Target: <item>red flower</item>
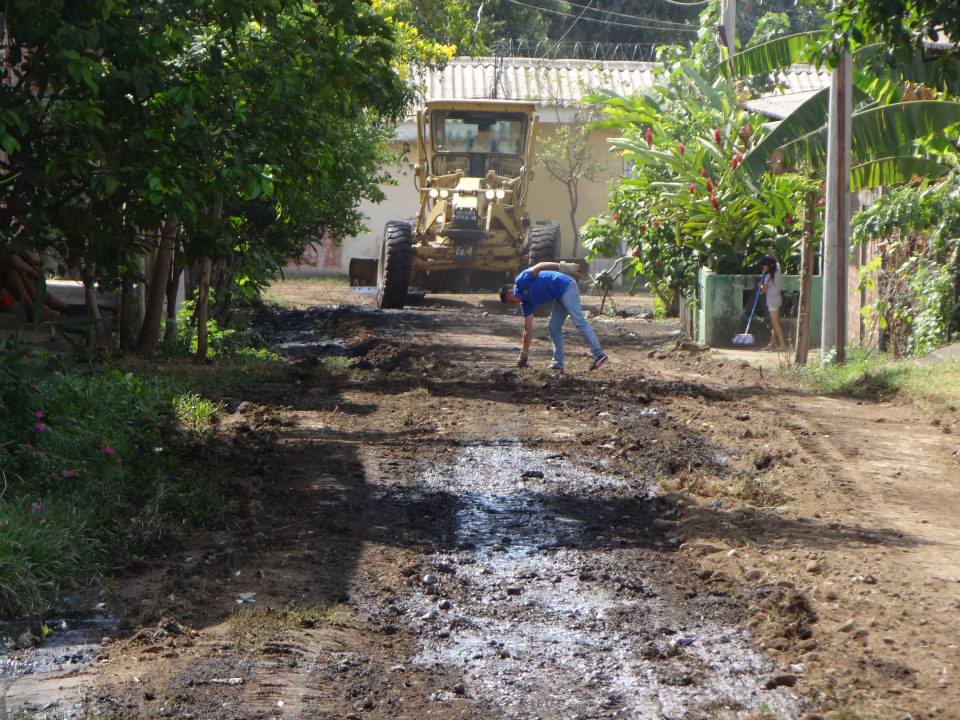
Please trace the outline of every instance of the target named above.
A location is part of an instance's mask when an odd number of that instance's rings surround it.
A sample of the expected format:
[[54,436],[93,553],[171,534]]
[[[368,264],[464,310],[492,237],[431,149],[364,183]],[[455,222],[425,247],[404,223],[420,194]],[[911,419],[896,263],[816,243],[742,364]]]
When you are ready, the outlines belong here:
[[655,229],[659,228],[660,226],[660,221],[655,219],[652,223],[652,227]]
[[645,224],[641,224],[639,227],[639,231],[642,233],[645,233],[647,229],[647,228]]
[[689,185],[689,192],[694,195],[696,188],[695,184],[691,182]]
[[711,179],[707,178],[706,183],[706,188],[708,192],[713,190],[713,185]]
[[791,225],[794,223],[794,219],[792,215],[788,214],[785,219],[785,221],[787,225]]
[[652,146],[653,138],[653,134],[652,129],[648,127],[645,132],[645,139],[648,145],[648,147]]
[[715,196],[711,194],[709,198],[711,204],[715,210],[719,210],[719,204]]
[[686,153],[685,152],[686,148],[684,144],[680,143],[678,147],[678,149],[681,155]]
[[732,169],[736,169],[739,163],[738,156],[733,156],[730,161],[730,165]]
[[635,257],[639,258],[641,256],[641,252],[640,248],[638,248],[633,251],[632,256]]
[[721,144],[721,137],[720,132],[718,128],[714,128],[714,138],[715,142],[719,147]]
[[615,222],[619,221],[620,217],[621,216],[617,213],[615,213],[614,215],[613,213],[612,220]]
[[658,260],[654,262],[654,265],[657,269],[658,268],[662,267],[662,262]]
[[703,177],[707,177],[708,175],[707,171],[705,168],[701,168],[700,172],[700,176]]

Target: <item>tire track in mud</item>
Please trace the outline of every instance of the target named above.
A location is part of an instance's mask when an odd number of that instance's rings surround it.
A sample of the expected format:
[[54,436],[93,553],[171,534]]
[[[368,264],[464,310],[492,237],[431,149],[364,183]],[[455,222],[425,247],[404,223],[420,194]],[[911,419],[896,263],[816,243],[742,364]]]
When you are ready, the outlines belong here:
[[507,442],[463,447],[453,460],[428,467],[416,478],[408,478],[407,493],[442,491],[456,495],[452,550],[425,557],[409,595],[392,603],[403,606],[403,616],[417,618],[410,627],[419,637],[420,650],[412,663],[462,673],[462,681],[435,699],[441,703],[458,694],[490,705],[508,718],[686,718],[735,716],[764,707],[786,717],[796,716],[801,702],[786,689],[765,689],[775,664],[753,649],[746,634],[736,626],[736,609],[724,589],[696,600],[672,583],[689,570],[668,550],[669,544],[653,530],[644,484],[580,469],[567,458]]

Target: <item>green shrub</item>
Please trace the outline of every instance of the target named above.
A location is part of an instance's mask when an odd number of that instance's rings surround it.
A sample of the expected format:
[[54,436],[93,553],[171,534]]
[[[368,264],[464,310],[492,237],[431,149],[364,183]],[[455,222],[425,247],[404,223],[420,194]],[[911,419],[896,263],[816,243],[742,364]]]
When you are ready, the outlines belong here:
[[192,429],[205,431],[218,407],[182,392],[173,381],[149,380],[117,370],[68,367],[52,370],[24,357],[6,354],[0,360],[0,530],[0,616],[33,612],[48,606],[67,583],[125,563],[131,555],[157,549],[174,538],[166,528],[168,518],[192,518],[192,506],[205,507],[196,495],[217,496],[217,488],[199,488],[174,482],[174,459],[165,446],[165,430],[174,418],[174,407],[179,407]]

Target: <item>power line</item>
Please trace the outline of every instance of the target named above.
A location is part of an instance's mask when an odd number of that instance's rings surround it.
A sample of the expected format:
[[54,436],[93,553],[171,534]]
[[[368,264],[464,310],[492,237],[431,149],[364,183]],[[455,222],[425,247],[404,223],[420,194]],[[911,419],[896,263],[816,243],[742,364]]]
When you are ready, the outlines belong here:
[[[584,17],[583,20],[595,23],[635,29],[642,29],[668,31],[690,32],[695,33],[699,31],[695,28],[678,24],[676,26],[670,26],[658,25],[660,26],[627,23],[605,20],[597,18]],[[571,18],[577,18],[574,14],[542,7],[518,0],[507,0],[507,2],[541,12]]]

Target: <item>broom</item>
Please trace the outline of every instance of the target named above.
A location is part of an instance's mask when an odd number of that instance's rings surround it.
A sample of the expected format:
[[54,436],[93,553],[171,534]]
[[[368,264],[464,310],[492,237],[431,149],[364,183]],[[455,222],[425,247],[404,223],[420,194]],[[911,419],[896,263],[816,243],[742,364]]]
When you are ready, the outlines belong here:
[[732,341],[734,345],[753,345],[755,341],[753,335],[749,333],[750,326],[758,303],[761,292],[761,288],[765,280],[766,275],[764,274],[761,279],[760,286],[758,286],[752,308],[748,318],[747,324],[744,333],[735,335]]

